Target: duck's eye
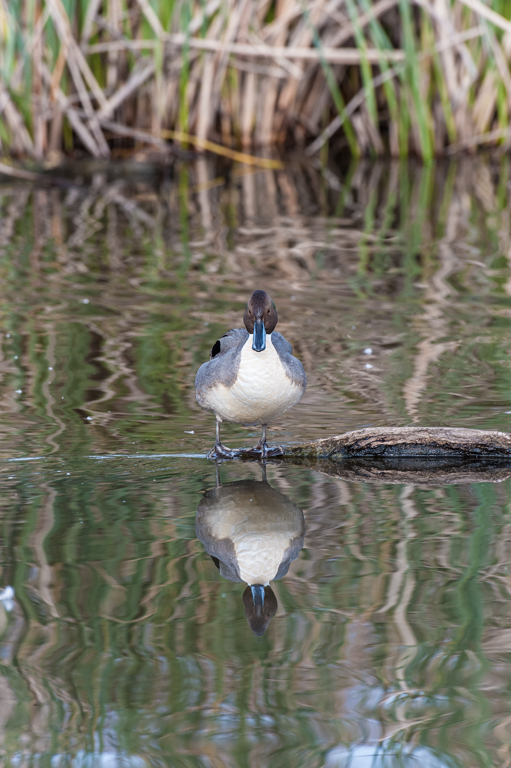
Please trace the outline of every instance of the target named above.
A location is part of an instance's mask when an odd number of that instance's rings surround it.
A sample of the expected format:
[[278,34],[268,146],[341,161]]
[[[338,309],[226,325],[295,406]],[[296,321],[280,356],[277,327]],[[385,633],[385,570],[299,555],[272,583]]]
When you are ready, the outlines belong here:
[[270,309],[268,309],[267,312],[267,314],[270,314]]

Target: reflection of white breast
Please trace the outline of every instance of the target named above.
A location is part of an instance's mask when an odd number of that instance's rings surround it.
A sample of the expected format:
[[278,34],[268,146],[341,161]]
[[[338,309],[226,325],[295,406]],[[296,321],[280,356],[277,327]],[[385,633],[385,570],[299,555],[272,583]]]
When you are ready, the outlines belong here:
[[206,535],[209,543],[229,541],[232,546],[232,551],[240,578],[249,585],[261,584],[266,585],[275,578],[283,562],[289,556],[288,549],[303,537],[304,531],[303,513],[289,498],[265,482],[251,481],[242,481],[218,488],[214,498],[203,500],[199,506],[201,531]]
[[220,384],[210,389],[207,394],[207,407],[214,411],[223,421],[248,424],[269,423],[297,403],[303,394],[301,388],[292,382],[286,373],[283,365],[271,339],[271,333],[266,336],[266,349],[260,352],[252,350],[253,336],[249,336],[241,351],[240,362],[236,379],[231,387]]
[[290,541],[288,532],[259,532],[251,530],[237,530],[232,539],[238,564],[240,578],[249,585],[261,584],[266,585],[275,578],[286,551],[289,546]]

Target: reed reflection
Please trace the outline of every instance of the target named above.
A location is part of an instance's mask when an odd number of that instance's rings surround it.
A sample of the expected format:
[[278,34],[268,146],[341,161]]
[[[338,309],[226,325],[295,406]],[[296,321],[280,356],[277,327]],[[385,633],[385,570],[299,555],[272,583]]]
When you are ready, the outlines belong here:
[[305,531],[303,512],[290,499],[267,482],[264,466],[261,481],[243,480],[221,485],[217,467],[217,486],[213,489],[207,490],[197,509],[195,525],[196,534],[224,578],[248,584],[242,598],[248,623],[254,634],[260,636],[265,633],[278,607],[276,596],[270,586],[270,582],[282,578],[288,571],[290,564],[298,555],[303,546]]

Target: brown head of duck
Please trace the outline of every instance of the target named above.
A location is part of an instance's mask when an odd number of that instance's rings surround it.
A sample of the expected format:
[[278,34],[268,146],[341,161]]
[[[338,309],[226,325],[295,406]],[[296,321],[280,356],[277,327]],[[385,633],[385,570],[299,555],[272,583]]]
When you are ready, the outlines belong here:
[[252,294],[247,304],[243,318],[245,326],[249,334],[253,335],[252,350],[260,352],[266,348],[266,334],[271,334],[277,325],[278,319],[278,314],[274,303],[268,293],[262,290],[256,290]]

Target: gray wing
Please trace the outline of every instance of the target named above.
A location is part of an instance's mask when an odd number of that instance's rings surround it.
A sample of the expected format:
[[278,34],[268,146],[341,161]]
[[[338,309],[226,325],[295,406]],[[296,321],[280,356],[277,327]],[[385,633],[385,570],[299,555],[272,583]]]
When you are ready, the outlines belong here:
[[239,328],[235,329],[232,329],[226,332],[214,345],[211,352],[211,359],[226,354],[229,350],[243,346],[249,336],[248,331],[244,328]]
[[202,543],[207,553],[218,560],[218,568],[221,576],[229,580],[234,581],[241,582],[233,542],[229,538],[220,539],[214,536],[211,531],[210,520],[211,511],[215,512],[215,497],[217,488],[206,492],[204,497],[199,503],[196,515],[195,525],[195,529],[197,537]]
[[285,552],[274,580],[282,579],[287,573],[291,562],[298,557],[302,548],[304,543],[305,529],[303,528],[301,535],[295,538]]
[[247,329],[231,329],[213,345],[211,352],[211,359],[200,366],[195,379],[196,397],[198,404],[204,407],[203,398],[209,388],[222,383],[227,387],[231,387],[237,376],[242,348],[249,336]]
[[292,348],[290,343],[278,332],[272,332],[272,341],[287,374],[291,381],[302,389],[302,394],[305,392],[307,384],[306,375],[302,363],[292,355]]

